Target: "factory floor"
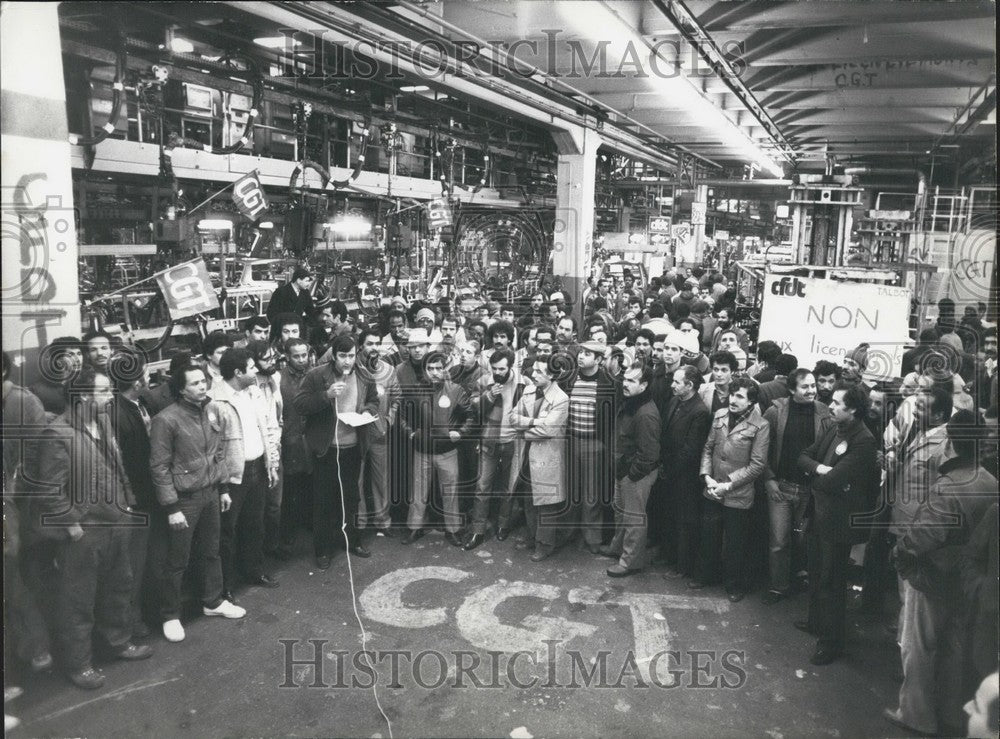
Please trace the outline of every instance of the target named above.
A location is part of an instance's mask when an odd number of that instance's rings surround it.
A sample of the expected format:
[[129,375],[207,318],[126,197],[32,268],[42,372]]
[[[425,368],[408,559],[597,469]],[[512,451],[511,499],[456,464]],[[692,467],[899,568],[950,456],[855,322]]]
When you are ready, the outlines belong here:
[[660,565],[619,580],[605,576],[610,561],[571,545],[536,564],[511,536],[468,553],[448,545],[439,531],[408,547],[397,537],[371,540],[371,559],[350,559],[373,672],[366,659],[353,604],[346,555],[340,551],[327,572],[316,569],[304,536],[293,560],[270,563],[281,587],[274,589],[248,588],[237,595],[249,614],[239,622],[197,616],[186,623],[187,640],[173,645],[157,634],[146,640],[156,652],[144,663],[101,663],[107,684],[93,693],[74,688],[57,672],[18,679],[25,694],[6,708],[23,722],[11,736],[333,736],[388,737],[391,732],[377,705],[373,684],[394,736],[493,737],[724,736],[890,736],[895,730],[880,717],[883,707],[896,705],[898,652],[885,626],[891,614],[880,620],[850,614],[852,633],[848,656],[824,668],[809,664],[814,641],[791,625],[806,612],[805,594],[767,607],[757,591],[732,604],[719,587],[690,591],[683,578],[664,580]]

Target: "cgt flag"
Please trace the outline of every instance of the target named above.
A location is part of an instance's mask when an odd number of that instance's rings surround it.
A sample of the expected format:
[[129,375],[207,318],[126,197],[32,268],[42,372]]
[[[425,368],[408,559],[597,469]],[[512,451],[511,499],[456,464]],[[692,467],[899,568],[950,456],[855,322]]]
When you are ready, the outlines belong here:
[[192,261],[180,264],[158,273],[156,277],[168,308],[171,319],[176,320],[202,313],[208,312],[219,308],[219,302],[203,259],[199,258]]
[[257,170],[254,170],[245,175],[234,184],[233,189],[232,200],[242,214],[251,220],[255,221],[267,211],[268,207]]

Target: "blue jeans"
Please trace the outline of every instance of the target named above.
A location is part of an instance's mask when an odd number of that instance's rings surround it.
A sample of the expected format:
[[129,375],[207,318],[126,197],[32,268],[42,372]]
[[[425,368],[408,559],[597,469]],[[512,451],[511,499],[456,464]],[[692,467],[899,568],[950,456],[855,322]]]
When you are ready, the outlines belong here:
[[807,487],[778,480],[778,492],[768,491],[769,537],[769,560],[770,590],[786,593],[790,586],[793,552],[802,548],[793,538],[793,530],[800,529],[809,499],[809,492]]

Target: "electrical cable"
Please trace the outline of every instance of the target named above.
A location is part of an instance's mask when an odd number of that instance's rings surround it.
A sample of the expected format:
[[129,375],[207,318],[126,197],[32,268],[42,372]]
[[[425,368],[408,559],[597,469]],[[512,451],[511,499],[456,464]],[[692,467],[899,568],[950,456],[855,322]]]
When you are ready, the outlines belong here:
[[[335,456],[342,514],[341,530],[344,538],[353,608],[355,616],[362,633],[362,648],[365,659],[374,675],[378,675],[372,662],[367,649],[367,632],[362,621],[359,611],[350,551],[351,544],[347,534],[347,519],[343,481],[341,476],[340,455],[340,449],[336,433],[336,423],[339,423],[339,408],[337,398],[333,398],[335,418],[334,438]],[[387,726],[389,739],[393,739],[392,724],[383,707],[379,698],[377,687],[377,680],[373,680],[372,690],[377,707]]]

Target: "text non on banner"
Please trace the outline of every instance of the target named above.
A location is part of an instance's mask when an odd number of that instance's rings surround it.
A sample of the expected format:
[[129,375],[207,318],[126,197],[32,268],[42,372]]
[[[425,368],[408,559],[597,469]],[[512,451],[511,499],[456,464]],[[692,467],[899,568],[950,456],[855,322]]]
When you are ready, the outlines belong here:
[[863,342],[869,344],[867,379],[886,379],[900,376],[902,355],[906,348],[911,292],[905,288],[873,284],[850,283],[767,273],[764,279],[764,291],[759,339],[777,341],[783,352],[793,354],[801,367],[813,367],[818,360],[826,360],[839,364],[845,354]]

